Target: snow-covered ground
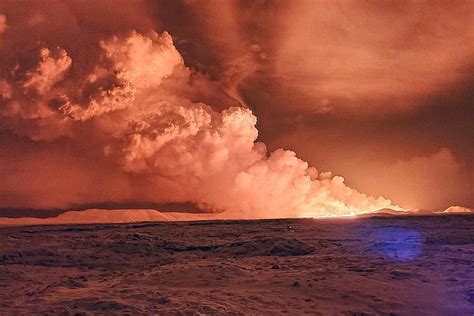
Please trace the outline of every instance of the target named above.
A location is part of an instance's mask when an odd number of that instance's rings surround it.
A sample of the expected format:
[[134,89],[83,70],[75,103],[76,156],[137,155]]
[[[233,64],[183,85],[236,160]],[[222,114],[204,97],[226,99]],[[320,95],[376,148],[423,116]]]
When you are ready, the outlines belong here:
[[287,314],[356,315],[362,313],[378,315],[472,315],[474,311],[474,215],[458,215],[454,216],[385,216],[366,218],[239,221],[217,221],[10,227],[0,228],[0,311],[5,314],[55,313],[132,314],[210,314],[214,313],[237,314]]

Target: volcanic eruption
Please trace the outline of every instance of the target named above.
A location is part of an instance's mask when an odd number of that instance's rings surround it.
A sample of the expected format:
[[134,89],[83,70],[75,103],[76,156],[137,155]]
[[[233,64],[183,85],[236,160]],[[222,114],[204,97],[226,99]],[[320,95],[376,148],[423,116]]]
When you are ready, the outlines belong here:
[[[60,141],[72,146],[87,146],[92,137],[97,144],[88,148],[105,163],[116,165],[128,187],[122,199],[137,199],[142,196],[151,201],[168,202],[193,202],[205,211],[224,212],[245,218],[350,215],[375,211],[384,208],[400,208],[387,199],[369,197],[345,185],[342,177],[320,172],[297,157],[295,152],[279,149],[269,153],[263,143],[257,141],[256,118],[247,107],[232,105],[220,112],[192,95],[193,85],[200,85],[202,90],[213,83],[186,67],[169,34],[152,32],[146,35],[133,31],[128,34],[110,37],[99,42],[97,62],[78,78],[73,75],[74,59],[62,48],[41,47],[33,53],[34,63],[29,65],[15,64],[8,69],[10,75],[2,80],[2,120],[18,136],[39,144]],[[49,207],[68,207],[74,200],[57,201],[54,197],[42,203]],[[146,180],[145,192],[139,192],[128,182],[129,178]],[[91,195],[97,190],[94,185],[84,190]],[[213,94],[212,87],[200,93]]]
[[0,314],[83,315],[95,314],[165,315],[267,315],[397,315],[402,314],[471,315],[474,307],[474,195],[473,106],[474,2],[405,1],[141,0],[0,0]]
[[[460,48],[442,43],[463,40],[450,35],[469,18],[456,11],[458,18],[452,23],[443,12],[442,19],[454,24],[452,28],[435,29],[431,17],[424,21],[420,44],[404,46],[398,42],[407,28],[385,29],[370,33],[383,17],[376,6],[367,9],[368,19],[347,28],[347,34],[329,27],[339,20],[341,11],[329,6],[301,1],[291,5],[263,4],[248,5],[186,2],[171,5],[135,2],[129,10],[103,2],[68,3],[57,1],[46,7],[30,4],[22,10],[13,2],[6,1],[0,8],[0,144],[5,149],[0,156],[2,179],[0,189],[2,209],[30,209],[147,208],[172,203],[191,203],[205,213],[221,213],[233,218],[307,217],[362,214],[384,209],[399,211],[418,208],[441,209],[440,205],[469,203],[468,186],[472,181],[469,169],[469,151],[464,149],[465,136],[442,139],[442,144],[420,145],[411,132],[414,113],[430,120],[450,116],[431,111],[421,95],[465,80],[461,71],[440,77],[448,69],[460,69],[470,52],[470,46]],[[435,74],[420,59],[424,57],[439,56]],[[428,131],[431,122],[415,129],[427,138],[436,138],[438,131]],[[363,8],[350,5],[350,19],[358,21]],[[399,62],[398,73],[383,53],[390,46],[392,57]],[[318,46],[303,45],[312,32],[319,34]],[[316,19],[308,8],[315,5],[323,15]],[[438,35],[440,43],[424,33],[426,28]],[[406,152],[397,149],[405,136],[408,143]],[[449,128],[459,134],[464,126],[461,122]],[[412,20],[403,18],[399,24],[411,26]],[[411,86],[405,79],[413,75],[417,79]],[[419,13],[409,11],[410,18],[417,18]],[[194,23],[202,26],[198,30],[188,27]],[[381,193],[396,200],[378,197]],[[254,18],[241,12],[254,12]],[[395,72],[400,80],[392,81]],[[389,17],[398,15],[390,10]]]

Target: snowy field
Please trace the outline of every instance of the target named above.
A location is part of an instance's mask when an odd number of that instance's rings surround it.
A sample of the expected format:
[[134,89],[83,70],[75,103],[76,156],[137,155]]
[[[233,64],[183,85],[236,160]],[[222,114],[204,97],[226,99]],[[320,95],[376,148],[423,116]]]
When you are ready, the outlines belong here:
[[60,313],[67,314],[174,314],[191,315],[199,314],[382,315],[474,315],[474,215],[449,216],[373,217],[368,218],[235,221],[217,221],[6,227],[0,229],[0,314]]

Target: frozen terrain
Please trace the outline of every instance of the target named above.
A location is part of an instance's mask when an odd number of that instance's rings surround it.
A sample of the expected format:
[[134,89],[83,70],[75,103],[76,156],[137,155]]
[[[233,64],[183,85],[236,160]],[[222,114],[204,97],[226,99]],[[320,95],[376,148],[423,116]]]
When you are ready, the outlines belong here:
[[150,314],[255,314],[372,315],[474,315],[474,215],[454,215],[450,216],[370,217],[366,218],[233,221],[213,221],[7,227],[0,228],[0,314],[6,314]]

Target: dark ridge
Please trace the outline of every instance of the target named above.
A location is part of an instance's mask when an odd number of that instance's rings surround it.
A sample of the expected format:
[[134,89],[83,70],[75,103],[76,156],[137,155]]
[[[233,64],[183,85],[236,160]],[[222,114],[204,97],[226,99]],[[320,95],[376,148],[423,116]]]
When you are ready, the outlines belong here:
[[27,209],[5,208],[0,208],[0,217],[12,218],[27,217],[41,218],[42,219],[46,218],[55,217],[60,214],[65,212],[65,210],[50,209]]

